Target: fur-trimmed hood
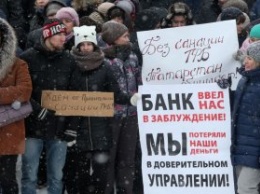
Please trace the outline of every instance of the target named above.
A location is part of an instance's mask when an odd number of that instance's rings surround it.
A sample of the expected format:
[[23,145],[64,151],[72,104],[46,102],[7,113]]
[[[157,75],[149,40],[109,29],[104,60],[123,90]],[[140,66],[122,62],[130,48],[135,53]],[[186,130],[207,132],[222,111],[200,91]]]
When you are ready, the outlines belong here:
[[14,30],[13,29],[8,23],[6,20],[0,18],[0,82],[6,76],[11,69],[13,65],[16,58],[16,49],[17,41]]

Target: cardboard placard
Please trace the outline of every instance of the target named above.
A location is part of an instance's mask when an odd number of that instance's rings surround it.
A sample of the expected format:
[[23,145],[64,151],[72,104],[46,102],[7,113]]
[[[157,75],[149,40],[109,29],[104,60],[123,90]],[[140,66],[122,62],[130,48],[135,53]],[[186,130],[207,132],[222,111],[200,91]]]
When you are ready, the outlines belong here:
[[114,94],[110,92],[93,92],[65,91],[61,91],[43,90],[42,93],[42,98],[41,102],[42,106],[48,109],[55,110],[57,115],[61,116],[83,116],[104,117],[114,117]]

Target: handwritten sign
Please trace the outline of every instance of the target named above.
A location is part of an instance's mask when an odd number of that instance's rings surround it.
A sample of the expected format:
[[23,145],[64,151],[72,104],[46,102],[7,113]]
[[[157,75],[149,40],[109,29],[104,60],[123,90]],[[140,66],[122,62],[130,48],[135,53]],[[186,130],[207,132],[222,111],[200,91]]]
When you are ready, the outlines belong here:
[[104,117],[114,117],[114,98],[113,93],[105,92],[87,92],[65,91],[54,91],[46,90],[42,92],[42,106],[48,109],[55,110],[57,115],[68,116],[83,116]]
[[229,21],[217,22],[213,23],[187,26],[176,28],[171,28],[147,31],[139,32],[137,33],[138,37],[139,46],[143,56],[142,80],[145,85],[183,84],[212,83],[219,79],[226,78],[231,75],[233,83],[232,88],[234,89],[240,77],[236,69],[242,65],[233,59],[233,54],[237,52],[238,48],[238,42],[235,19]]

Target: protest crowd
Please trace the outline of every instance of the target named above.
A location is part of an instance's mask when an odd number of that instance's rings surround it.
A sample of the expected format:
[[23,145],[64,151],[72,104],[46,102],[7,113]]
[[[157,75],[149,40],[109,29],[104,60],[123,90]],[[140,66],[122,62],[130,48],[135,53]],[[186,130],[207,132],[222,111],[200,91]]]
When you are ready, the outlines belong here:
[[[0,185],[2,194],[35,194],[41,188],[47,188],[48,194],[114,194],[144,194],[143,188],[140,141],[137,117],[138,86],[142,85],[141,72],[144,60],[138,44],[137,32],[202,24],[232,20],[236,22],[239,48],[233,59],[242,62],[239,72],[242,76],[236,91],[231,91],[232,115],[232,135],[231,158],[235,176],[235,187],[237,194],[259,194],[258,187],[260,180],[260,90],[260,33],[260,0],[106,0],[0,0],[0,106],[9,105],[14,109],[22,109],[25,102],[30,102],[33,111],[25,118],[5,125],[0,117]],[[56,114],[55,110],[48,109],[42,105],[42,94],[44,90],[51,91],[111,92],[114,96],[114,117],[80,116],[65,116]],[[21,184],[19,187],[16,175],[18,157],[21,158]],[[222,88],[232,87],[230,79],[218,80],[218,85]]]

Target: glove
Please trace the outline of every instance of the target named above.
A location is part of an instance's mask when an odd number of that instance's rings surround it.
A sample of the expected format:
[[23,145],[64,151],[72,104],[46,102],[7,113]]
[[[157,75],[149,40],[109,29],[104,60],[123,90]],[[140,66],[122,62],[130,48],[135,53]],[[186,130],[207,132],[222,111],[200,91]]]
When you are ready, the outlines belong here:
[[40,113],[38,115],[38,120],[43,121],[46,117],[50,116],[54,116],[56,111],[51,110],[44,108],[42,109],[41,109]]
[[141,98],[140,94],[136,93],[130,98],[130,102],[132,104],[130,105],[137,106],[137,101]]
[[230,76],[229,78],[225,79],[221,79],[217,80],[217,83],[220,88],[225,89],[229,87],[231,87],[232,83],[232,80]]
[[239,50],[233,54],[233,58],[237,61],[243,62],[243,61],[245,57],[247,55],[240,50]]
[[65,136],[65,140],[67,141],[67,146],[70,147],[74,145],[75,144],[76,144],[77,131],[73,130],[70,130],[68,129],[64,132]]

